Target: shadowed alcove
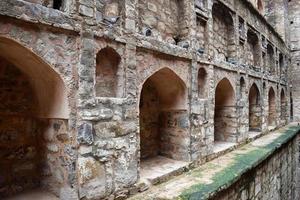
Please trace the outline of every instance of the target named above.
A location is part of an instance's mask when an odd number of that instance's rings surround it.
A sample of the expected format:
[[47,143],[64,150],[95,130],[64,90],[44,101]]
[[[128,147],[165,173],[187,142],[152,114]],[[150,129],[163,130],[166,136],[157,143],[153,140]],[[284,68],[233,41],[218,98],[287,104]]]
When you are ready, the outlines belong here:
[[284,90],[282,88],[280,96],[280,109],[281,113],[280,114],[280,118],[282,122],[285,122],[287,113],[287,102]]
[[261,131],[262,121],[262,115],[261,102],[260,104],[261,99],[259,90],[256,84],[254,83],[253,83],[250,89],[249,94],[249,131]]
[[215,103],[214,126],[214,141],[220,141],[235,142],[235,136],[237,125],[236,110],[235,99],[235,95],[234,90],[231,84],[227,78],[223,78],[217,85],[215,93]]
[[275,125],[276,115],[276,110],[275,97],[275,93],[273,88],[272,87],[269,89],[268,98],[269,111],[268,114],[268,126],[275,126],[276,124]]
[[208,93],[207,89],[208,85],[207,80],[208,76],[206,70],[204,68],[200,68],[198,72],[198,97],[202,99],[207,98]]
[[24,192],[39,189],[48,192],[41,192],[41,196],[52,193],[58,196],[62,185],[66,183],[67,170],[59,157],[65,156],[65,163],[68,159],[61,150],[64,145],[68,143],[68,133],[67,135],[69,113],[66,89],[62,80],[56,72],[47,64],[32,52],[15,41],[5,38],[0,37],[0,97],[1,101],[0,110],[0,197],[7,196],[20,195]]
[[218,55],[215,55],[216,58],[225,61],[229,61],[234,58],[235,54],[234,50],[235,44],[234,40],[235,40],[234,28],[233,23],[233,19],[232,17],[229,9],[221,3],[214,3],[212,8],[213,24],[213,41],[215,45],[216,52],[218,52]]
[[188,133],[189,122],[187,110],[187,89],[184,82],[171,70],[167,68],[163,68],[155,73],[147,79],[144,83],[141,91],[139,108],[140,130],[140,140],[141,178],[151,180],[169,173],[185,165],[189,158],[189,131]]
[[187,145],[184,138],[187,137],[187,100],[186,87],[184,83],[174,72],[167,68],[163,68],[147,79],[143,86],[140,99],[140,137],[141,159],[143,159],[160,155],[179,160],[184,160],[185,156],[184,152],[187,147]]

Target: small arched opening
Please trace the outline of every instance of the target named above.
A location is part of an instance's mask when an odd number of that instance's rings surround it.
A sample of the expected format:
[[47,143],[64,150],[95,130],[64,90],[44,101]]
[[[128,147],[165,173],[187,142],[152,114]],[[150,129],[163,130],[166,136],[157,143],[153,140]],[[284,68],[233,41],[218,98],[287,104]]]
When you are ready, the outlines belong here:
[[284,57],[282,53],[279,53],[279,73],[280,77],[284,77],[285,73],[284,61]]
[[198,72],[198,97],[202,99],[207,98],[207,92],[208,94],[207,87],[207,73],[205,69],[204,68],[200,68]]
[[272,75],[274,75],[276,71],[275,63],[274,50],[272,46],[273,45],[268,44],[267,47],[267,59],[266,57],[267,61],[266,63],[267,65],[267,71]]
[[260,93],[258,88],[256,84],[254,83],[253,83],[249,91],[249,131],[261,131],[262,121],[262,111],[260,101]]
[[98,97],[120,97],[122,92],[119,88],[122,88],[120,81],[120,77],[119,73],[120,69],[119,64],[120,66],[121,59],[120,55],[112,48],[108,47],[105,48],[100,50],[97,55],[96,60],[96,84],[95,89],[97,98]]
[[237,124],[236,114],[235,95],[234,90],[231,84],[227,78],[223,78],[217,85],[215,92],[215,103],[214,126],[214,141],[222,141],[235,142],[235,138],[234,136],[236,132]]
[[285,93],[283,89],[281,90],[280,99],[280,107],[281,111],[280,116],[281,116],[280,118],[283,123],[285,123],[287,112],[287,102]]
[[269,110],[268,115],[268,126],[271,127],[275,126],[276,124],[276,103],[275,92],[272,86],[269,90],[268,97],[268,106]]
[[245,80],[242,76],[240,79],[240,96],[242,101],[245,96],[246,90],[246,85]]
[[260,48],[259,41],[258,37],[256,33],[250,29],[249,29],[247,33],[247,44],[246,42],[247,53],[250,53],[246,55],[249,63],[247,64],[254,66],[259,66],[260,64],[260,57],[259,52],[260,54]]
[[234,32],[233,19],[231,15],[230,10],[220,3],[214,3],[212,8],[213,24],[214,44],[215,44],[219,45],[216,51],[219,54],[214,56],[217,57],[225,61],[231,61],[235,56],[235,36]]

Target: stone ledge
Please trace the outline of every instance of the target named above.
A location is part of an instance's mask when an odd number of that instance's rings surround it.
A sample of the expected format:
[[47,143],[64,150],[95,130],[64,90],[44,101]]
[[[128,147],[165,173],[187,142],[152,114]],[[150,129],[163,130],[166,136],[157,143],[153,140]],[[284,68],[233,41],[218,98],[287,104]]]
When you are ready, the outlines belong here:
[[260,164],[276,151],[293,138],[300,132],[300,127],[294,124],[289,125],[262,137],[229,153],[219,157],[198,167],[167,182],[153,187],[147,191],[130,198],[131,200],[148,199],[207,199],[219,192],[230,187],[234,183],[243,175]]

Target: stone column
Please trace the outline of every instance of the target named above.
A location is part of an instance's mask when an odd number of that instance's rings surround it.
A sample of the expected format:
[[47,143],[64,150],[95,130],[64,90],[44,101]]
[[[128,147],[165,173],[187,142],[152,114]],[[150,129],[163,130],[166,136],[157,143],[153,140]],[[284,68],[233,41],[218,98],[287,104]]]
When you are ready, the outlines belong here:
[[214,118],[215,110],[214,112],[215,106],[215,84],[216,84],[214,80],[214,67],[213,65],[209,65],[208,76],[209,83],[208,88],[209,93],[208,94],[208,102],[207,111],[208,111],[207,115],[208,123],[206,132],[205,137],[205,142],[207,146],[207,150],[208,154],[209,154],[213,152],[214,138]]
[[205,134],[203,127],[202,129],[203,124],[205,121],[204,104],[198,97],[198,75],[199,65],[196,60],[192,60],[191,64],[190,73],[191,86],[190,93],[190,123],[191,145],[190,149],[191,153],[191,159],[194,160],[200,159],[203,155],[204,140]]
[[[267,131],[268,125],[268,84],[266,80],[262,79],[262,83],[261,88],[262,93],[261,98],[262,98],[261,103],[262,101],[262,132]],[[265,82],[265,88],[263,85]]]

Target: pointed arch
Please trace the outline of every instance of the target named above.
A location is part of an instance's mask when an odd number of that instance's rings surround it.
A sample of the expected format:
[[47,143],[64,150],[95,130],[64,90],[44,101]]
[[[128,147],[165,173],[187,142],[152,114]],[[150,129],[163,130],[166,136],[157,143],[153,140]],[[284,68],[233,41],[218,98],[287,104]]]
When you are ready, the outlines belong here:
[[205,98],[207,98],[208,93],[207,88],[207,83],[208,75],[206,71],[202,66],[198,71],[198,97],[202,99]]
[[280,111],[281,111],[280,115],[280,119],[283,121],[286,119],[287,101],[284,89],[282,87],[280,95]]
[[268,93],[268,106],[269,110],[268,115],[268,126],[274,126],[276,122],[275,119],[276,121],[276,98],[275,91],[272,86],[271,86]]
[[246,83],[244,77],[241,77],[240,80],[240,96],[242,99],[245,95],[246,91]]
[[67,89],[62,79],[58,73],[48,64],[44,61],[37,55],[19,43],[11,39],[3,37],[0,37],[0,56],[13,64],[27,76],[30,81],[31,86],[35,92],[37,100],[37,103],[35,111],[39,117],[52,118],[61,118],[65,119],[69,118],[69,110],[67,94]]
[[121,57],[113,48],[109,47],[105,47],[98,52],[96,56],[96,79],[95,90],[96,96],[101,97],[121,97],[122,95],[122,91],[118,91],[120,87],[121,88],[124,88],[120,86],[120,78],[119,74],[120,69]]
[[216,53],[215,57],[219,59],[219,57],[225,61],[229,61],[235,56],[235,52],[231,50],[233,45],[234,47],[235,39],[234,26],[232,14],[230,10],[224,4],[217,2],[215,2],[212,7],[213,27],[213,31],[215,43],[220,43],[221,47],[216,52]]
[[[68,182],[64,177],[55,178],[56,169],[60,169],[62,174],[67,174],[69,169],[63,164],[52,160],[59,160],[61,156],[68,160],[68,154],[64,152],[64,145],[68,144],[69,140],[68,130],[69,108],[68,104],[67,89],[60,75],[48,64],[44,61],[36,54],[16,41],[4,37],[0,37],[0,83],[1,81],[0,94],[1,103],[0,110],[0,128],[1,134],[4,134],[4,139],[0,140],[0,151],[4,153],[5,157],[0,157],[0,162],[1,170],[0,174],[8,188],[18,187],[20,190],[9,189],[4,191],[0,191],[0,196],[11,195],[28,190],[41,187],[47,184],[47,190],[52,193],[59,194],[63,182]],[[60,134],[64,134],[64,142],[60,143],[59,139],[55,138]],[[44,172],[41,166],[47,166],[47,173]],[[24,152],[20,159],[16,152]],[[51,156],[51,161],[47,159]],[[51,144],[51,148],[45,149],[50,146]]]
[[248,96],[249,102],[249,130],[252,131],[259,131],[261,130],[262,120],[262,115],[261,102],[261,98],[259,90],[256,84],[257,83],[253,83],[249,91],[249,98]]
[[230,82],[227,78],[223,78],[217,85],[215,91],[215,103],[214,126],[214,140],[217,141],[226,141],[235,142],[235,138],[234,136],[236,132],[235,127],[237,126],[236,113],[236,104],[235,95],[233,87]]
[[235,94],[234,89],[231,83],[228,78],[222,78],[224,79],[220,80],[216,87],[215,92],[215,97],[216,105],[220,105],[221,106],[225,105],[227,106],[231,106],[235,104]]
[[[147,79],[144,83],[142,88],[149,84],[154,85],[157,91],[159,99],[160,99],[160,104],[166,109],[174,108],[179,109],[187,109],[187,88],[184,82],[174,71],[170,69],[165,67],[157,71],[149,77]],[[143,88],[141,92],[142,94],[143,92]]]
[[150,76],[144,83],[141,91],[139,108],[140,112],[139,114],[140,122],[140,139],[141,159],[158,156],[159,155],[178,160],[186,160],[188,157],[188,145],[182,145],[182,141],[179,139],[174,139],[180,136],[184,140],[188,139],[186,132],[188,131],[188,124],[183,125],[180,120],[184,119],[188,121],[187,108],[187,89],[185,84],[181,78],[172,70],[168,68],[163,68]]

